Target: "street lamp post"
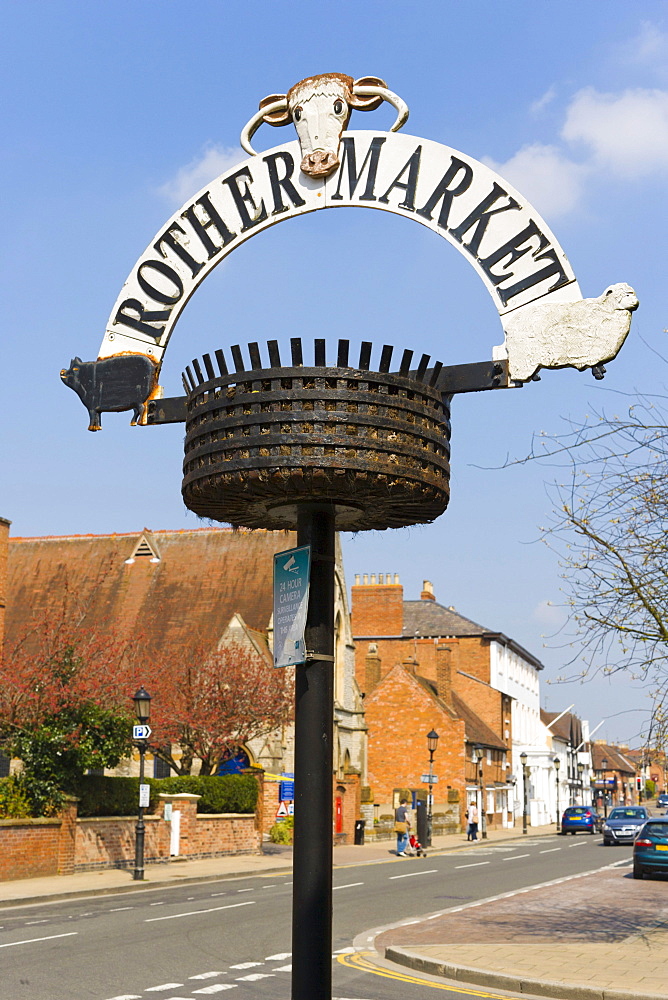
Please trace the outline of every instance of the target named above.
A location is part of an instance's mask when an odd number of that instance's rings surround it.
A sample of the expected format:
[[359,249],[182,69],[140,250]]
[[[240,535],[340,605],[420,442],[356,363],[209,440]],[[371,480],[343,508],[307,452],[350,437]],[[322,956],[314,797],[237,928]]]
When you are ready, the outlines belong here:
[[603,757],[601,761],[602,774],[603,790],[603,798],[604,814],[604,818],[607,819],[607,795],[606,780],[605,776],[607,771],[608,762],[607,758]]
[[432,803],[433,773],[433,762],[434,754],[437,748],[439,736],[433,728],[427,735],[428,750],[430,755],[429,766],[428,799],[427,820],[427,828],[426,847],[432,847],[432,826],[433,822]]
[[[135,866],[133,876],[133,880],[144,880],[144,843],[145,835],[143,793],[145,756],[148,736],[136,740],[140,756],[140,771],[139,778],[140,790],[138,816],[138,821],[136,827],[136,837]],[[135,694],[133,698],[135,713],[140,725],[147,726],[150,716],[150,707],[151,697],[142,685]]]
[[580,761],[577,765],[578,777],[579,784],[580,788],[581,805],[584,806],[584,786],[583,775],[585,768],[584,763]]
[[480,790],[480,827],[482,839],[487,839],[486,817],[485,804],[484,798],[485,794],[483,779],[483,773],[482,762],[484,754],[482,747],[476,747],[476,756],[478,768],[478,775]]
[[556,773],[556,829],[557,833],[561,833],[561,825],[560,806],[559,795],[560,791],[559,772],[561,762],[559,757],[556,755],[553,761]]
[[523,777],[523,835],[527,835],[527,823],[528,801],[528,787],[529,769],[527,766],[527,754],[524,750],[520,755],[520,759],[522,763]]

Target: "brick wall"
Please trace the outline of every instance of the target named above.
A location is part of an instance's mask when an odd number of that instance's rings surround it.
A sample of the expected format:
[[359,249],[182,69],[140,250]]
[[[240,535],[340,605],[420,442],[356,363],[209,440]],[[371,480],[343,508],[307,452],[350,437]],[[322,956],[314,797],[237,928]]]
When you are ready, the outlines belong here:
[[[76,802],[69,802],[60,818],[53,819],[0,820],[0,881],[110,868],[132,868],[135,858],[136,817],[76,818]],[[181,813],[180,856],[193,858],[258,853],[261,848],[261,837],[255,814],[196,814],[196,796],[173,796],[173,803]],[[170,857],[170,823],[164,820],[164,801],[159,805],[157,814],[145,816],[145,863],[168,862]]]
[[351,587],[352,601],[351,623],[353,636],[394,636],[401,635],[403,624],[403,586],[399,583],[390,583],[390,574],[387,575],[387,584],[383,574],[379,574],[379,583],[375,582],[375,574],[370,584],[356,584]]
[[461,800],[465,792],[464,758],[465,732],[464,722],[443,709],[407,668],[398,665],[388,672],[375,689],[365,699],[366,719],[369,729],[368,772],[374,803],[392,808],[394,789],[403,788],[427,790],[420,780],[420,775],[428,770],[429,755],[427,748],[426,734],[435,728],[440,738],[434,761],[434,771],[439,777],[439,783],[434,788],[434,811],[445,810],[448,804],[448,792],[456,792]]
[[34,877],[56,875],[58,871],[58,848],[61,826],[61,819],[41,819],[13,820],[0,820],[0,881]]

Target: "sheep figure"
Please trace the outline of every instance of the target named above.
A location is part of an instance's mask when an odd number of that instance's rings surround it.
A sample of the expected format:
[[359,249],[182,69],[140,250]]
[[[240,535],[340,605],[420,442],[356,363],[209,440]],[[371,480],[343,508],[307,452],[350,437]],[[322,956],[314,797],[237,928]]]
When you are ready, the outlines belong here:
[[556,303],[546,301],[523,308],[505,318],[505,344],[493,348],[493,360],[508,360],[510,380],[522,382],[532,379],[540,368],[554,368],[573,367],[581,371],[591,367],[596,378],[603,378],[603,364],[613,359],[621,348],[630,330],[631,314],[640,305],[634,289],[626,283],[618,283],[609,286],[598,298]]

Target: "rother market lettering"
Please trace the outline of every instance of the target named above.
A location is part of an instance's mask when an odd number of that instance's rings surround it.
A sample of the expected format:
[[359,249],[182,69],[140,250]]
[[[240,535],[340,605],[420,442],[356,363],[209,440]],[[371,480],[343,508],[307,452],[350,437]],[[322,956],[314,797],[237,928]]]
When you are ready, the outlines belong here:
[[474,265],[496,302],[501,315],[572,284],[572,299],[580,298],[575,277],[561,248],[540,216],[490,168],[461,153],[432,141],[394,133],[348,132],[342,136],[339,169],[329,177],[313,179],[299,171],[299,144],[294,142],[249,159],[217,178],[182,208],[156,237],[131,273],[112,312],[100,353],[100,358],[141,349],[160,359],[179,315],[195,288],[227,253],[262,229],[286,218],[325,208],[360,206],[380,209],[414,219],[445,238]]

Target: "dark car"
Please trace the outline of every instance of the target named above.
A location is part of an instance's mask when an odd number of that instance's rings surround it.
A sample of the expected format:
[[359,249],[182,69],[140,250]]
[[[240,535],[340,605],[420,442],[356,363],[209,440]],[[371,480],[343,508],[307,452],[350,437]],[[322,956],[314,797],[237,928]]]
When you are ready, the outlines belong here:
[[575,835],[578,831],[587,832],[593,835],[597,829],[598,819],[597,815],[591,807],[583,806],[581,807],[570,807],[565,810],[562,816],[561,827],[561,832],[564,836],[568,833]]
[[668,793],[664,792],[658,795],[657,800],[657,806],[660,808],[664,808],[668,807]]
[[644,824],[639,831],[634,843],[633,858],[633,877],[642,879],[645,874],[668,874],[668,817],[654,817]]
[[633,843],[640,828],[651,818],[647,808],[640,806],[632,806],[630,807],[616,807],[609,814],[602,828],[604,846],[610,846],[616,843]]

